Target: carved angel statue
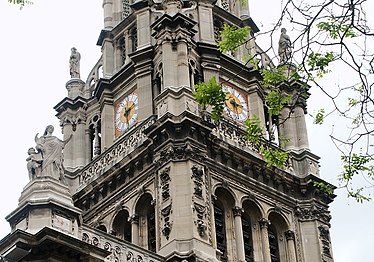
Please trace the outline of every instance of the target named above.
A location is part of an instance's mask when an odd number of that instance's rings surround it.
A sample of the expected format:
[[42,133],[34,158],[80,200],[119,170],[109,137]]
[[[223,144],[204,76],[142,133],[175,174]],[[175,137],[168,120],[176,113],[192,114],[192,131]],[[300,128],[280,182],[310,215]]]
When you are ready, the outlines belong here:
[[71,53],[69,63],[70,68],[70,72],[71,78],[80,78],[80,62],[81,56],[80,54],[74,46],[72,49],[71,47]]
[[52,125],[48,125],[45,130],[44,134],[40,137],[36,134],[35,138],[37,153],[40,153],[41,157],[41,162],[39,159],[38,161],[41,165],[41,169],[40,176],[47,176],[52,177],[58,180],[63,183],[65,183],[64,175],[63,160],[63,149],[70,140],[72,136],[72,134],[68,139],[64,141],[52,135],[54,128]]
[[279,45],[278,50],[278,54],[280,58],[280,64],[286,63],[287,62],[291,59],[292,51],[292,44],[289,36],[285,33],[288,31],[284,28],[282,28],[280,38],[278,43]]
[[41,176],[41,171],[42,157],[40,152],[36,152],[35,148],[31,147],[28,151],[28,158],[26,159],[27,163],[27,167],[29,175],[29,179],[32,180],[36,178],[37,177]]

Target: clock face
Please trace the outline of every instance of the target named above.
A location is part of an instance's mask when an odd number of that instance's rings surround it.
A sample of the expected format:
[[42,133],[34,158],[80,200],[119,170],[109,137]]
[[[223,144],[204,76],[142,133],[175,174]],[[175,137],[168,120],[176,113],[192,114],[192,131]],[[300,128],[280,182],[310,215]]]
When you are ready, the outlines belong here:
[[246,99],[243,95],[242,93],[231,87],[223,85],[223,87],[222,85],[223,90],[227,92],[224,111],[228,116],[235,120],[240,122],[244,122],[248,117],[248,107]]
[[133,93],[127,96],[119,102],[116,107],[115,122],[116,130],[120,132],[123,132],[133,125],[137,120],[138,114],[138,98],[137,94]]

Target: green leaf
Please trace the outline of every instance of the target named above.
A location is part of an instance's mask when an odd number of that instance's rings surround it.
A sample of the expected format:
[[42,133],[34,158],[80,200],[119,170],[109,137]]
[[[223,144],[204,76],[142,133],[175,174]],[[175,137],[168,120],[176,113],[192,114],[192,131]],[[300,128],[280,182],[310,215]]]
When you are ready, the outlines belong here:
[[314,120],[314,124],[319,124],[319,125],[323,124],[324,120],[324,118],[325,110],[323,109],[319,109],[316,115]]
[[242,27],[244,28],[239,28],[235,26],[232,26],[225,24],[222,32],[221,33],[221,40],[218,44],[218,50],[222,52],[233,52],[235,51],[243,44],[248,40],[248,36],[250,31],[250,27],[248,26]]
[[246,135],[243,137],[255,145],[259,145],[261,141],[262,133],[263,135],[263,130],[261,127],[261,123],[259,119],[255,114],[252,118],[247,119],[244,123],[245,128],[246,126],[247,135]]
[[208,80],[208,85],[202,82],[195,85],[195,91],[193,94],[198,103],[205,109],[208,106],[212,106],[212,119],[215,121],[219,121],[222,115],[224,108],[224,101],[225,103],[227,92],[223,91],[221,87],[217,82],[215,76]]
[[273,148],[269,148],[263,145],[260,148],[260,152],[263,156],[266,162],[268,167],[275,166],[279,167],[280,168],[284,168],[284,164],[285,164],[288,158],[288,152],[284,151],[279,150],[281,149]]
[[329,196],[333,196],[334,190],[332,186],[324,182],[317,182],[315,181],[313,185]]
[[283,107],[289,102],[291,101],[292,97],[290,96],[286,96],[282,95],[280,89],[278,88],[274,88],[270,90],[265,99],[265,104],[268,109],[268,112],[270,116],[278,116]]
[[328,21],[320,22],[317,24],[317,28],[328,33],[331,38],[335,40],[339,38],[340,37],[352,38],[357,36],[349,21],[341,21],[337,19],[329,19]]
[[307,62],[308,67],[309,65],[309,71],[313,71],[316,72],[317,76],[321,78],[326,73],[331,72],[327,68],[330,64],[336,57],[336,56],[333,52],[319,53],[318,53],[313,52],[308,55]]

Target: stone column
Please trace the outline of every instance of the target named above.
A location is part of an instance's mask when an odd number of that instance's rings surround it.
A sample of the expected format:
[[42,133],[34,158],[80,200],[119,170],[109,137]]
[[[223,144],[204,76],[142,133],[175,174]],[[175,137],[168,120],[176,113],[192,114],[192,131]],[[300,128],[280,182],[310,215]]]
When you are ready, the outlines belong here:
[[259,222],[261,230],[262,249],[263,255],[263,261],[266,262],[271,262],[270,250],[268,234],[268,227],[270,222],[266,218],[262,218]]
[[80,122],[77,118],[77,122],[75,125],[75,131],[72,138],[72,142],[74,143],[74,168],[81,167],[83,167],[86,163],[86,157],[85,148],[86,150],[85,142],[86,144],[85,137],[85,121],[84,116],[81,116],[81,120]]
[[114,116],[114,111],[113,100],[110,98],[106,98],[104,102],[103,100],[103,105],[101,115],[101,153],[104,151],[113,144],[114,137],[115,137]]
[[175,76],[175,65],[177,61],[174,59],[175,55],[173,54],[176,53],[172,51],[172,45],[171,41],[167,40],[164,40],[162,44],[163,58],[163,73],[164,87],[173,87],[177,86],[177,79]]
[[115,67],[114,69],[114,66],[115,62],[114,61],[115,58],[114,57],[115,48],[114,48],[112,40],[106,38],[103,43],[102,45],[103,61],[103,76],[106,77],[110,77],[113,75]]
[[287,242],[288,262],[296,262],[295,242],[295,235],[293,231],[289,230],[288,229],[285,233],[286,238]]
[[177,46],[178,54],[178,60],[177,58],[178,66],[177,72],[178,78],[178,85],[179,87],[184,86],[189,86],[190,84],[189,78],[189,74],[188,55],[187,44],[185,40],[180,40],[182,41],[179,41]]
[[103,2],[104,18],[104,28],[107,29],[112,29],[113,27],[113,1],[111,0],[104,0]]
[[92,148],[93,150],[91,143],[90,133],[90,129],[89,128],[85,130],[86,150],[85,148],[86,156],[86,160],[85,164],[88,164],[90,162],[92,153]]
[[243,208],[239,207],[240,206],[236,206],[233,208],[234,220],[235,233],[236,243],[237,257],[239,262],[245,262],[245,256],[244,243],[242,227],[242,221],[241,216],[243,212]]
[[264,103],[258,91],[258,87],[255,83],[254,85],[250,87],[249,93],[248,96],[249,112],[249,118],[253,118],[255,115],[260,120],[261,126],[264,132],[264,136],[266,133],[265,115],[264,110]]
[[131,226],[131,242],[136,245],[139,245],[139,216],[137,214],[133,214],[130,218]]
[[279,125],[279,135],[280,135],[288,139],[289,139],[289,141],[285,143],[285,150],[291,150],[296,149],[298,143],[296,126],[295,125],[295,114],[291,112],[290,108],[286,107],[285,107],[281,110],[279,120],[280,127]]
[[297,105],[294,110],[295,112],[295,124],[297,135],[297,136],[298,142],[297,140],[298,149],[308,149],[309,147],[307,131],[305,119],[304,109],[300,106]]

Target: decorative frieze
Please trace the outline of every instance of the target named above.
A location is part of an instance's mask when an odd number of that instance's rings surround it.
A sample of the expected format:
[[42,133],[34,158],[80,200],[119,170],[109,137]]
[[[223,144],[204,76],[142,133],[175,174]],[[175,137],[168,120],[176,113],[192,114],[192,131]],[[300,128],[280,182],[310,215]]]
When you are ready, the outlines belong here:
[[318,207],[314,205],[310,207],[303,207],[297,206],[296,209],[295,213],[299,220],[312,220],[316,219],[326,223],[329,223],[331,219],[331,216],[328,210],[324,208]]
[[193,147],[188,143],[185,144],[181,146],[170,146],[162,150],[159,154],[155,161],[155,165],[159,167],[170,161],[182,161],[188,159],[188,158],[193,159],[200,161],[203,161],[207,157],[205,153],[200,150],[199,148]]

